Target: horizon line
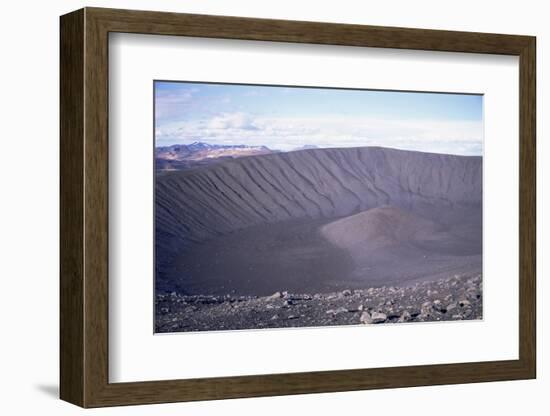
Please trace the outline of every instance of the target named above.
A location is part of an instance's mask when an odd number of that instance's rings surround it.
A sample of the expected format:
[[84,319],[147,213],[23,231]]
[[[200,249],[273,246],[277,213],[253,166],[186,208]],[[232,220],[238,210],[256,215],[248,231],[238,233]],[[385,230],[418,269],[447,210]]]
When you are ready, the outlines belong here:
[[263,147],[271,151],[282,153],[287,153],[299,151],[311,151],[329,149],[342,149],[340,150],[349,149],[374,148],[389,150],[394,150],[406,152],[422,153],[439,155],[443,155],[465,157],[483,157],[483,151],[479,154],[474,154],[468,155],[464,154],[448,153],[420,150],[403,148],[391,146],[372,145],[358,146],[333,146],[323,147],[315,145],[315,147],[307,148],[298,147],[288,150],[283,150],[274,148],[264,145],[227,144],[222,145],[218,144],[214,144],[202,141],[195,141],[189,144],[183,143],[178,143],[167,145],[157,146],[155,142],[155,150],[159,148],[166,148],[176,146],[187,146],[195,144],[203,144],[220,147],[239,147],[256,148]]

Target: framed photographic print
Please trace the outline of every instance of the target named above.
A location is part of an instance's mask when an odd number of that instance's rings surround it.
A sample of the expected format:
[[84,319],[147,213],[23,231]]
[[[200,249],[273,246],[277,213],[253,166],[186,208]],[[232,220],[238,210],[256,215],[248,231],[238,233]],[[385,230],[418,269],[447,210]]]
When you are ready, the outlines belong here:
[[61,16],[61,399],[85,407],[91,407],[523,379],[536,377],[535,290],[535,37],[90,8]]

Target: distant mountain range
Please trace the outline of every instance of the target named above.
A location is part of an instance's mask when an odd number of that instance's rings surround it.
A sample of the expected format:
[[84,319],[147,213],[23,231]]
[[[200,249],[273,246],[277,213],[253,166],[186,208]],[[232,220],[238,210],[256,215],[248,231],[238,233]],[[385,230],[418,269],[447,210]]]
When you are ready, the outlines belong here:
[[210,144],[202,142],[196,142],[189,144],[179,144],[163,147],[157,147],[155,150],[156,170],[184,170],[200,166],[208,165],[229,159],[234,159],[246,156],[261,155],[275,153],[279,151],[272,150],[265,146],[229,145],[222,145]]

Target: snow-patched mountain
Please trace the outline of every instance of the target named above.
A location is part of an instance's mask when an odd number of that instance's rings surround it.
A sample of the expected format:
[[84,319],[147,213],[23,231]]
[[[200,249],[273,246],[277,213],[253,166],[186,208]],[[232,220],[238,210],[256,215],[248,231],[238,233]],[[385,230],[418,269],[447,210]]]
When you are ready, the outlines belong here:
[[213,163],[228,159],[233,159],[247,156],[269,154],[275,152],[264,146],[230,145],[222,145],[210,144],[203,142],[194,142],[190,144],[179,144],[163,147],[159,147],[155,148],[156,170],[183,170],[194,167]]
[[309,144],[305,144],[307,145],[300,146],[294,149],[295,150],[302,150],[315,149],[319,149],[319,146]]

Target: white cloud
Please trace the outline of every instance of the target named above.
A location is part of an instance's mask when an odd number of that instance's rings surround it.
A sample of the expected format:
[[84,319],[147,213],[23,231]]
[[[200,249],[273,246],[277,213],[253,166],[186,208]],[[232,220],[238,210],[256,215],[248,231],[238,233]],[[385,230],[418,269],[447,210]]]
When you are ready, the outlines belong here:
[[460,154],[481,154],[483,129],[481,121],[402,120],[394,120],[359,117],[329,116],[321,118],[293,117],[253,117],[244,113],[225,113],[207,120],[186,121],[164,126],[156,131],[157,146],[200,140],[215,144],[232,144],[265,145],[274,149],[289,150],[309,144],[324,147],[380,146],[432,152]]
[[213,117],[207,124],[208,128],[212,130],[220,130],[224,131],[228,129],[254,130],[258,128],[254,123],[253,119],[244,113],[227,113],[220,116]]
[[196,88],[176,92],[170,91],[165,91],[161,90],[156,92],[155,104],[155,110],[157,119],[165,117],[170,117],[181,113],[183,108],[191,102],[195,95],[199,90]]

